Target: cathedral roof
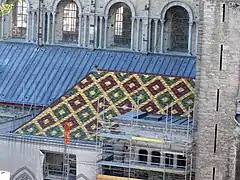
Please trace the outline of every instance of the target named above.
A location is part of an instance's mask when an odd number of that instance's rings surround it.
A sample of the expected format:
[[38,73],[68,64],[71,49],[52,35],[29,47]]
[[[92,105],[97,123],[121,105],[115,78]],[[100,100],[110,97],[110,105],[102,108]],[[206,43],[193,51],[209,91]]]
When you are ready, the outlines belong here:
[[195,82],[193,78],[174,77],[170,76],[151,74],[133,73],[110,71],[99,71],[90,73],[86,76],[62,96],[54,102],[37,116],[30,121],[18,128],[15,132],[30,135],[36,135],[52,137],[62,137],[64,134],[64,122],[71,122],[71,137],[87,140],[91,139],[95,134],[97,126],[101,126],[100,121],[98,124],[97,120],[104,118],[109,119],[131,111],[136,109],[153,114],[165,114],[171,112],[172,115],[186,116],[193,112],[194,96],[194,86]]
[[94,65],[97,64],[99,69],[122,72],[128,72],[161,75],[161,74],[173,76],[186,77],[194,78],[196,73],[195,66],[195,57],[191,56],[182,56],[162,54],[145,54],[129,52],[123,52],[103,50],[94,50],[68,47],[54,46],[43,46],[39,48],[32,44],[25,44],[1,42],[0,45],[0,103],[32,104],[38,106],[47,106],[63,95],[68,90],[76,84],[93,70]]

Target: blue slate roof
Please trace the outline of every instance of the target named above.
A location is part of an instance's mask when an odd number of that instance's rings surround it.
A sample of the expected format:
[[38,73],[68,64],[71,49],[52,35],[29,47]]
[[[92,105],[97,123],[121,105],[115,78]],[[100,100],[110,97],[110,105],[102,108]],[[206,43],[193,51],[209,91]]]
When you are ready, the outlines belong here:
[[56,46],[43,46],[39,48],[32,44],[27,44],[0,42],[0,102],[32,104],[40,106],[46,106],[62,95],[90,72],[94,69],[94,65],[97,64],[99,69],[115,71],[120,71],[146,73],[161,74],[173,76],[191,77],[194,78],[196,72],[195,68],[196,58],[192,56],[182,56],[159,54],[145,54],[129,52],[122,52],[102,50],[94,50]]

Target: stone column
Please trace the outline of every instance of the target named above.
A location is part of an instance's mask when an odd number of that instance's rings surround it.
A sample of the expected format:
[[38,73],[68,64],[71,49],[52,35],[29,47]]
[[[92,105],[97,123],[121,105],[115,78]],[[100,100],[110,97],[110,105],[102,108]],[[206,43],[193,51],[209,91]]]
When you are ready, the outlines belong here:
[[47,38],[46,43],[49,44],[50,42],[50,21],[51,13],[49,12],[47,12]]
[[155,28],[154,33],[154,53],[158,52],[157,51],[157,44],[158,30],[157,32],[158,28],[158,19],[154,19]]
[[192,28],[193,22],[189,22],[189,26],[188,39],[188,53],[191,54],[192,38]]
[[90,12],[92,13],[88,16],[89,18],[88,33],[87,45],[88,43],[88,48],[92,48],[93,50],[94,44],[94,39],[95,29],[94,31],[95,27],[95,21],[94,17],[95,17],[94,13]]
[[[27,11],[27,17],[26,30],[26,42],[30,41],[29,40],[29,32],[30,18],[30,11]],[[5,15],[1,16],[4,17],[4,16]]]
[[86,47],[87,36],[86,38],[87,34],[87,15],[84,15],[84,41],[83,39],[84,43],[83,41],[83,47]]
[[95,23],[94,30],[95,28],[94,42],[94,48],[98,48],[97,41],[98,43],[98,17],[96,14],[95,19]]
[[42,19],[42,42],[44,45],[45,41],[45,12],[43,12]]
[[78,35],[78,46],[81,47],[82,45],[81,40],[82,42],[82,14],[79,14],[79,28],[78,32],[79,30]]
[[100,23],[99,36],[99,48],[102,48],[102,27],[103,23],[102,25],[103,19],[102,15],[101,17],[100,15]]
[[5,28],[6,38],[9,39],[9,35],[12,39],[13,35],[13,23],[12,25],[13,18],[12,14],[10,15],[11,14],[4,16],[6,17],[5,22],[6,20],[6,25],[5,23],[6,27]]
[[32,34],[31,32],[32,37],[31,38],[31,42],[34,42],[35,37],[34,39],[35,33],[35,29],[36,31],[35,26],[35,12],[33,11],[31,12],[32,20],[32,32],[31,30]]
[[140,18],[135,19],[137,20],[137,28],[136,32],[137,30],[136,34],[137,32],[136,43],[136,50],[139,51],[139,37],[140,23]]
[[134,27],[135,19],[136,18],[132,17],[131,28],[131,50],[134,50]]
[[164,49],[164,26],[165,20],[164,19],[160,20],[161,22],[161,39],[160,52],[163,53]]
[[55,44],[55,24],[56,12],[52,12],[53,19],[52,22],[52,44]]
[[148,30],[148,34],[149,32],[148,37],[148,50],[150,53],[151,47],[151,37],[152,31],[151,27],[152,29],[151,25],[152,19],[149,19],[149,21],[148,28],[149,26]]
[[1,31],[1,39],[5,38],[4,37],[5,21],[4,23],[4,21],[5,15],[2,15],[2,19],[1,20],[2,24]]
[[104,47],[106,50],[107,44],[107,35],[108,21],[108,17],[105,17],[105,25],[104,30],[105,28],[104,33]]
[[195,46],[195,53],[197,56],[198,50],[198,28],[199,26],[197,21],[195,22],[196,26],[196,33]]
[[146,53],[148,50],[148,37],[149,39],[148,34],[148,19],[146,16],[142,21],[142,40],[141,40],[142,42],[141,51]]

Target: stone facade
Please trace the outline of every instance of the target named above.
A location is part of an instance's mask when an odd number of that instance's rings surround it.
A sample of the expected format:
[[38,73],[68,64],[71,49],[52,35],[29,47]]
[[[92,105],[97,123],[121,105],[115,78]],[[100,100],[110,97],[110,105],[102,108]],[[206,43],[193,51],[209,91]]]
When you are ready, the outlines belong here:
[[[112,44],[114,36],[114,26],[112,12],[117,10],[113,8],[117,3],[121,3],[127,6],[131,13],[129,21],[128,32],[127,36],[131,37],[130,47],[126,48],[119,48],[126,50],[130,49],[131,50],[145,52],[166,52],[171,51],[172,47],[171,42],[173,38],[171,35],[173,27],[170,20],[174,14],[168,16],[172,7],[177,7],[187,12],[185,21],[179,20],[180,25],[176,28],[177,33],[181,33],[181,31],[185,31],[186,35],[184,41],[186,41],[187,45],[185,52],[187,53],[196,54],[196,49],[197,43],[196,39],[197,35],[198,19],[198,4],[194,1],[185,0],[181,1],[167,1],[143,0],[139,1],[133,0],[105,0],[101,1],[77,0],[75,2],[77,6],[77,30],[78,38],[75,44],[76,46],[92,48],[115,48]],[[40,44],[65,44],[62,42],[63,30],[63,10],[67,1],[64,2],[59,0],[45,0],[41,3],[35,0],[31,1],[27,0],[26,3],[27,12],[26,13],[26,33],[23,37],[23,41],[31,42],[35,42],[39,39],[37,38],[38,26],[39,28],[40,39],[39,40]],[[12,23],[15,16],[15,11],[7,15],[2,16],[1,30],[0,34],[2,39],[8,40],[12,40]],[[38,15],[39,4],[41,8],[40,13],[40,19],[38,19],[37,13]],[[182,41],[181,37],[178,36],[175,40]],[[185,29],[178,28],[182,25]],[[74,43],[70,43],[70,45],[74,45]]]
[[234,118],[236,111],[236,100],[238,96],[239,80],[239,43],[237,39],[239,36],[239,20],[235,17],[238,17],[240,12],[237,5],[224,4],[219,1],[201,1],[200,6],[201,15],[199,23],[199,55],[197,59],[197,84],[196,111],[195,111],[198,124],[197,139],[197,159],[196,180],[232,180],[239,179],[239,177],[235,177],[235,162],[236,150],[234,132],[236,125]]

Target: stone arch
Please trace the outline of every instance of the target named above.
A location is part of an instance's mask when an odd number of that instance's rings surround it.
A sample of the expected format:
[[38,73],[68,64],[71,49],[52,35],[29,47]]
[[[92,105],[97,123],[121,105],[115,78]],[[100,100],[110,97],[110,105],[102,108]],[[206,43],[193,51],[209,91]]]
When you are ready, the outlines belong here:
[[[52,6],[51,5],[52,9],[52,12],[56,12],[58,4],[62,1],[60,0],[54,0]],[[81,15],[82,13],[82,8],[83,10],[82,5],[80,1],[81,0],[72,0],[77,4],[79,12]]]
[[82,173],[78,175],[76,179],[79,180],[89,180],[89,178],[88,178]]
[[128,0],[112,0],[110,1],[105,5],[104,9],[104,13],[105,17],[108,17],[108,14],[110,9],[114,4],[119,3],[124,3],[131,9],[132,17],[134,18],[136,14],[136,11],[134,5]]
[[25,166],[19,169],[12,175],[10,179],[13,180],[21,180],[23,178],[27,179],[26,178],[28,179],[26,180],[37,180],[34,174],[28,167]]
[[194,20],[193,12],[190,6],[187,4],[183,2],[177,1],[173,1],[168,3],[164,6],[163,7],[160,12],[161,12],[160,18],[163,20],[164,20],[167,12],[170,8],[175,6],[179,6],[183,8],[188,12],[189,18],[189,22],[193,22]]

